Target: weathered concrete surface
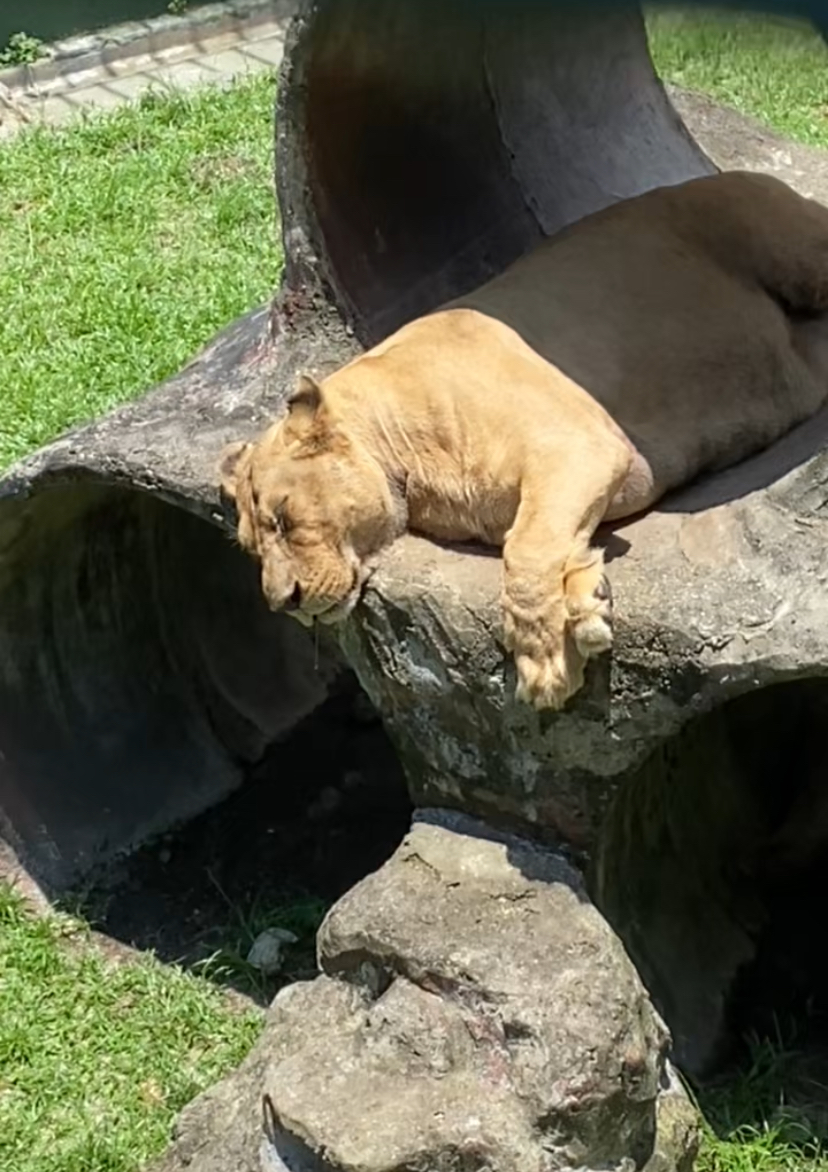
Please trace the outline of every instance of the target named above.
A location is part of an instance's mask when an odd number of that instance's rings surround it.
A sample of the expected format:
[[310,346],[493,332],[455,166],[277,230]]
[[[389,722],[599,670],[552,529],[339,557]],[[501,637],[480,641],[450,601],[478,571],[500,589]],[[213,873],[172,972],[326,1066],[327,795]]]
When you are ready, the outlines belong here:
[[0,478],[0,828],[39,879],[54,890],[80,877],[90,865],[218,799],[241,780],[245,764],[321,699],[337,656],[324,648],[320,667],[314,645],[284,617],[268,615],[256,590],[256,571],[218,530],[225,524],[216,500],[216,463],[226,441],[254,434],[280,408],[300,366],[323,373],[410,316],[480,283],[545,233],[619,197],[710,170],[654,78],[637,9],[588,11],[504,0],[401,5],[395,0],[309,0],[290,29],[280,79],[277,119],[277,182],[286,260],[283,287],[272,308],[257,310],[230,327],[183,371],[135,404],[56,441]]
[[[323,977],[282,991],[271,1006],[265,1036],[244,1068],[184,1111],[173,1148],[155,1172],[261,1169],[297,1172],[446,1172],[463,1167],[491,1172],[548,1172],[569,1168],[682,1172],[690,1168],[698,1141],[695,1115],[666,1062],[667,1034],[621,945],[589,901],[580,875],[558,856],[515,836],[497,834],[463,815],[421,810],[396,856],[337,903],[321,929],[318,948]],[[259,1113],[262,1094],[267,1098],[267,1127],[262,1135]]]
[[[449,550],[413,537],[402,540],[386,557],[344,637],[343,647],[400,745],[417,801],[448,800],[482,813],[512,816],[584,849],[593,843],[618,779],[641,764],[657,745],[693,717],[740,693],[798,675],[821,675],[828,660],[828,549],[824,490],[828,417],[823,412],[756,459],[676,495],[643,519],[615,527],[605,538],[615,604],[616,644],[612,656],[591,666],[587,687],[563,715],[534,715],[512,701],[513,671],[498,645],[501,561],[489,552]],[[694,95],[670,91],[688,125],[717,164],[774,172],[804,194],[828,201],[828,154],[786,142],[751,120]]]
[[[513,816],[585,849],[594,842],[616,783],[691,718],[741,693],[798,675],[822,675],[828,660],[828,535],[819,486],[827,473],[820,449],[827,433],[825,417],[806,426],[754,465],[681,494],[642,520],[618,528],[608,539],[610,577],[615,601],[616,648],[592,669],[587,688],[562,714],[538,716],[513,701],[513,668],[498,645],[500,559],[447,550],[413,537],[400,541],[384,561],[343,638],[343,648],[399,745],[417,802],[447,800],[482,814]],[[750,491],[751,483],[768,483],[786,462],[808,449],[815,455],[764,490]]]

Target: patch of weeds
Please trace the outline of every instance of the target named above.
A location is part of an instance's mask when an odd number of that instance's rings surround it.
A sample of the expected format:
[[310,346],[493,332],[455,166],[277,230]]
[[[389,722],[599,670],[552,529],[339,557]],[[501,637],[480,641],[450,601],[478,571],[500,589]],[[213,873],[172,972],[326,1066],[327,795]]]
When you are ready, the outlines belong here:
[[737,1072],[730,1072],[698,1093],[698,1103],[706,1121],[704,1140],[696,1172],[828,1172],[828,1054],[806,1049],[785,1038],[779,1033],[775,1039],[748,1039],[748,1059]]
[[0,51],[0,69],[34,63],[44,55],[45,49],[43,42],[38,38],[21,31],[11,35],[6,44]]
[[0,1168],[23,1172],[132,1172],[167,1146],[172,1120],[186,1103],[243,1059],[262,1025],[259,1012],[232,1010],[220,992],[208,982],[145,955],[133,961],[107,959],[95,945],[85,924],[67,915],[34,916],[9,886],[0,887]]
[[[325,901],[304,891],[286,890],[279,899],[257,900],[245,907],[233,902],[224,892],[216,879],[211,876],[214,885],[224,900],[231,915],[224,944],[208,958],[196,964],[195,970],[206,978],[218,983],[227,983],[237,990],[247,993],[262,1004],[268,1004],[280,987],[293,981],[311,979],[317,975],[316,954],[316,934],[329,906]],[[284,963],[278,974],[267,976],[248,962],[247,957],[254,942],[262,932],[274,928],[287,930],[298,938],[296,943],[284,947]]]

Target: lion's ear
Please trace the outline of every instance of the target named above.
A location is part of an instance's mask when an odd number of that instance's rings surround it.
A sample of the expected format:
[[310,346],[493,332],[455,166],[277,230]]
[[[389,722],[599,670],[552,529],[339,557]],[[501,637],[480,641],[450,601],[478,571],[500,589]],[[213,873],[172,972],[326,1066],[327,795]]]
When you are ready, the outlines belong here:
[[221,493],[232,502],[236,500],[239,467],[241,459],[250,452],[252,445],[248,442],[237,442],[227,446],[222,454],[219,466]]
[[320,427],[322,421],[323,395],[322,387],[308,374],[300,374],[296,388],[288,400],[288,425],[292,435],[299,438]]
[[287,411],[291,418],[291,423],[296,423],[300,425],[313,423],[323,405],[323,388],[308,374],[300,374],[296,388],[287,402]]

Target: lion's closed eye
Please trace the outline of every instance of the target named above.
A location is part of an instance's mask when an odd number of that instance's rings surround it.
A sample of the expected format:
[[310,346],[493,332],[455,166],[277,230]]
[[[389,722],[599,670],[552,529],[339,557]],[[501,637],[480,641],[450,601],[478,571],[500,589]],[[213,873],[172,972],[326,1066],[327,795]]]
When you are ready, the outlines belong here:
[[294,527],[294,522],[288,509],[288,499],[284,498],[273,510],[272,518],[275,528],[283,535],[287,535]]

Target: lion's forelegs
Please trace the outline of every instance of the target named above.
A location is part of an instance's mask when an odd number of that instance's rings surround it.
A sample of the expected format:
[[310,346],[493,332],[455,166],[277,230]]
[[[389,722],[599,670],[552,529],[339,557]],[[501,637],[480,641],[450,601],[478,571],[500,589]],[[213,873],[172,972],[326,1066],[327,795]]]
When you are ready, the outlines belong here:
[[591,545],[591,538],[630,469],[631,455],[613,436],[604,442],[568,447],[564,451],[544,454],[523,474],[518,512],[504,543],[504,581],[502,598],[505,644],[514,655],[518,675],[517,698],[539,708],[559,709],[582,685],[586,660],[608,649],[612,643],[610,594],[604,576],[603,553]]

